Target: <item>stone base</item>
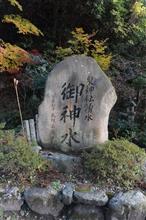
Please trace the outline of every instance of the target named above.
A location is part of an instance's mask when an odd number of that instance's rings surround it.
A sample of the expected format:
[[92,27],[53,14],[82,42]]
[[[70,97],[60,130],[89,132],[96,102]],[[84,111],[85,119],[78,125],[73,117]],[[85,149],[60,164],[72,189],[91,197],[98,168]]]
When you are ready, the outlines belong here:
[[81,158],[77,156],[68,155],[60,153],[55,153],[48,151],[42,151],[41,154],[42,157],[50,161],[53,167],[57,169],[61,172],[70,174],[74,172],[76,169],[77,168],[81,166]]
[[[3,220],[11,219],[8,214],[6,219],[5,216],[7,212],[11,211],[15,213],[15,219],[20,220],[29,220],[33,219],[40,220],[101,220],[146,220],[146,196],[139,190],[133,190],[125,192],[120,192],[116,194],[111,198],[109,198],[104,191],[100,191],[93,187],[85,192],[77,191],[77,188],[71,183],[67,183],[59,186],[61,187],[56,191],[51,185],[47,188],[37,188],[32,187],[24,191],[24,197],[21,197],[18,189],[14,187],[8,190],[1,190],[0,199],[0,219]],[[29,207],[28,214],[26,216],[22,205],[25,202]],[[34,213],[36,213],[36,218],[27,217]],[[15,199],[13,201],[13,208],[12,205],[12,195]]]

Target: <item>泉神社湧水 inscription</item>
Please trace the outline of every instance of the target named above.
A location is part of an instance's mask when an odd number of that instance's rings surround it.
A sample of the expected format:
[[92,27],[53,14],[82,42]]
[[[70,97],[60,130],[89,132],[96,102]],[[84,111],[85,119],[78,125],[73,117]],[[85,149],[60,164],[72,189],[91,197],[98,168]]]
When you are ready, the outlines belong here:
[[40,142],[41,145],[49,149],[57,150],[66,152],[84,150],[82,149],[93,147],[98,143],[102,143],[108,139],[108,119],[110,111],[116,100],[116,93],[110,81],[100,68],[93,58],[85,56],[76,55],[67,58],[55,66],[53,70],[48,74],[48,78],[46,85],[44,99],[39,108],[39,113],[38,126]]
[[85,120],[89,121],[94,119],[93,109],[94,107],[94,101],[96,97],[95,96],[94,92],[97,80],[97,79],[91,76],[88,76],[87,79],[86,91],[85,100]]

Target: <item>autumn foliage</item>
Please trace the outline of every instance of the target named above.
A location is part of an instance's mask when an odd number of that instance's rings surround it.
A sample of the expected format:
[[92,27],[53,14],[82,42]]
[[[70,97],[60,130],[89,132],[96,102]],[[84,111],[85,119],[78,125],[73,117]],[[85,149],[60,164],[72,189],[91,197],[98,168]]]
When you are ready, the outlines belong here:
[[4,72],[5,71],[12,74],[14,73],[18,73],[20,69],[23,65],[23,64],[27,63],[31,63],[32,61],[30,54],[26,51],[19,47],[15,45],[11,45],[10,43],[2,43],[0,47],[0,72]]
[[68,46],[68,47],[65,48],[61,47],[57,47],[56,53],[59,59],[60,59],[67,56],[75,54],[81,54],[93,57],[101,67],[104,70],[108,70],[109,67],[111,62],[112,57],[111,53],[106,53],[107,46],[106,45],[106,40],[104,41],[93,40],[92,37],[96,34],[94,33],[90,35],[84,32],[83,28],[76,28],[75,30],[71,32],[72,36],[72,38],[67,42]]
[[[20,72],[22,66],[26,63],[31,63],[33,62],[31,58],[30,53],[21,48],[16,45],[14,45],[4,42],[1,38],[0,45],[0,72],[7,72],[11,74],[15,73],[19,73],[19,70]],[[38,36],[43,34],[39,29],[28,20],[24,18],[23,18],[19,15],[12,14],[8,15],[5,15],[2,21],[2,22],[9,23],[13,24],[18,29],[18,33],[25,35],[28,34],[32,34]],[[15,7],[21,11],[23,11],[23,9],[20,3],[16,0],[8,0],[8,1],[11,5]]]

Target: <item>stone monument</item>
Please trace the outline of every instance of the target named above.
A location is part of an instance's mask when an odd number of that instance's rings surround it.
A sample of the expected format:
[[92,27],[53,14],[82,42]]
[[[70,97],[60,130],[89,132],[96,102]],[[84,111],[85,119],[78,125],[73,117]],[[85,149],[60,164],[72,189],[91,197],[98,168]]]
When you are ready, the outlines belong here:
[[55,66],[53,70],[49,73],[46,85],[44,99],[42,103],[39,107],[38,130],[40,143],[43,147],[54,151],[71,152],[77,152],[86,148],[94,147],[98,143],[102,143],[108,140],[108,120],[110,111],[115,103],[117,98],[114,87],[112,85],[109,79],[104,73],[93,58],[81,55],[75,55],[66,58],[61,62]]

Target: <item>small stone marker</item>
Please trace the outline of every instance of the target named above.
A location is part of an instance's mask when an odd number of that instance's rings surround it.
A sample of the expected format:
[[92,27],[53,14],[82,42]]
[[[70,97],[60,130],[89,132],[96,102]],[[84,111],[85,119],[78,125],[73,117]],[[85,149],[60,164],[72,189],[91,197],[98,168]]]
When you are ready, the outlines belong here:
[[38,129],[39,137],[39,141],[42,146],[52,150],[67,152],[75,151],[74,152],[95,146],[96,144],[105,142],[108,138],[108,120],[110,111],[116,101],[117,97],[113,86],[108,78],[100,68],[93,58],[81,55],[77,55],[68,57],[63,61],[56,65],[55,67],[48,76],[48,79],[46,84],[44,100],[43,101],[39,108]]

